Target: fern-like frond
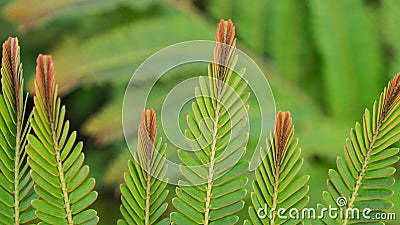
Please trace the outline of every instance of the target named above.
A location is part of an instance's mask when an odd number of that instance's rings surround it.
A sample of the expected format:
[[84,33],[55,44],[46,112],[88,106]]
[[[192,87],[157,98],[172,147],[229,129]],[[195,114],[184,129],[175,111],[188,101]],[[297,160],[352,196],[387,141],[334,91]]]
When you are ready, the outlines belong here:
[[161,139],[155,144],[156,130],[156,118],[154,110],[144,110],[138,133],[138,145],[137,150],[134,154],[134,161],[128,160],[129,173],[124,173],[125,184],[121,184],[120,189],[122,194],[121,198],[122,202],[120,209],[124,219],[117,221],[119,225],[129,224],[130,225],[150,225],[155,224],[159,225],[170,224],[170,219],[166,218],[161,220],[158,219],[166,210],[168,205],[165,201],[169,191],[166,189],[167,183],[162,180],[165,176],[167,169],[164,156],[166,149],[166,144],[163,145]]
[[41,224],[97,224],[98,220],[97,213],[94,209],[86,209],[97,199],[97,192],[93,191],[95,184],[94,178],[87,178],[89,171],[88,165],[83,166],[84,156],[82,149],[83,145],[81,141],[75,144],[76,135],[75,131],[69,134],[69,121],[65,121],[65,106],[61,106],[61,101],[57,94],[57,88],[54,77],[55,76],[54,67],[51,56],[44,55],[40,55],[37,59],[36,76],[35,84],[36,94],[34,101],[33,117],[31,122],[35,135],[28,135],[29,144],[27,148],[28,156],[28,162],[32,169],[31,176],[35,183],[34,188],[40,198],[32,201],[37,217],[42,220]]
[[[381,94],[379,100],[374,102],[372,111],[366,109],[363,118],[362,124],[358,123],[350,130],[350,138],[346,140],[344,153],[344,157],[338,157],[336,161],[337,170],[330,170],[327,183],[328,191],[323,192],[323,198],[326,205],[349,211],[348,216],[339,217],[335,219],[325,215],[322,220],[314,221],[315,224],[352,224],[355,222],[369,224],[383,224],[384,221],[377,220],[373,220],[374,214],[391,208],[393,204],[388,198],[393,195],[393,191],[389,188],[396,182],[392,176],[395,172],[395,168],[390,166],[399,161],[398,148],[390,148],[391,145],[400,140],[400,73],[388,84]],[[372,211],[370,215],[372,219],[362,218],[362,211],[366,208],[370,208]],[[352,216],[350,209],[356,209],[360,210],[360,217]],[[320,208],[325,206],[319,205]]]
[[26,137],[30,130],[30,123],[25,120],[25,108],[26,100],[24,100],[23,91],[22,65],[20,62],[20,49],[17,38],[9,38],[3,45],[1,75],[2,93],[0,96],[0,127],[1,131],[0,136],[0,210],[0,224],[23,224],[29,222],[35,218],[34,210],[31,206],[31,200],[37,198],[32,189],[33,182],[30,176],[28,164],[26,161],[26,154],[25,147],[27,143]]
[[188,130],[184,133],[194,152],[182,150],[178,152],[181,162],[181,172],[187,181],[180,181],[176,193],[177,197],[173,199],[173,204],[178,211],[171,214],[171,219],[174,224],[182,225],[199,224],[235,224],[240,219],[234,214],[242,209],[247,192],[244,188],[248,181],[242,174],[248,170],[248,162],[241,160],[246,150],[245,146],[249,135],[243,129],[247,123],[247,108],[244,104],[250,95],[245,90],[247,86],[241,75],[233,72],[237,57],[232,61],[235,48],[235,29],[232,22],[221,20],[218,28],[213,62],[209,67],[208,78],[200,77],[200,87],[195,89],[196,100],[192,105],[193,116],[187,116]]
[[[293,139],[294,133],[294,127],[292,124],[292,119],[289,112],[280,112],[277,114],[274,134],[267,143],[267,151],[261,150],[264,159],[255,172],[256,179],[253,183],[253,191],[251,194],[252,205],[249,209],[249,214],[251,221],[246,221],[245,224],[254,224],[258,225],[265,224],[297,224],[302,222],[302,219],[297,219],[296,211],[299,212],[306,206],[309,200],[308,192],[309,188],[306,184],[311,176],[306,175],[296,178],[296,177],[302,166],[304,158],[300,158],[301,154],[301,150],[298,146],[298,139]],[[286,211],[282,214],[278,215],[282,208]],[[296,218],[296,219],[289,218],[289,213]]]

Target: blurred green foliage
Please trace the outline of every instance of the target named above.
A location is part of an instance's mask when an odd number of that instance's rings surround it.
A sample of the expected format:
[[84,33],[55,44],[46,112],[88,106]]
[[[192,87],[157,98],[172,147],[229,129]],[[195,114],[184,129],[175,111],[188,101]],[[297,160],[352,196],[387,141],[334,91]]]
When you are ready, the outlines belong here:
[[[112,224],[118,217],[119,194],[117,190],[127,159],[131,157],[123,140],[121,120],[122,101],[126,85],[137,66],[153,53],[168,45],[187,40],[204,39],[213,40],[219,18],[231,18],[235,24],[239,43],[238,47],[254,58],[266,75],[273,91],[278,109],[291,111],[297,135],[305,158],[305,171],[311,174],[310,185],[311,206],[321,200],[321,190],[325,189],[328,168],[333,168],[336,155],[342,154],[345,138],[355,121],[360,121],[364,108],[370,107],[390,78],[400,71],[400,0],[229,0],[165,0],[96,0],[17,0],[12,2],[0,0],[2,12],[0,19],[0,36],[3,41],[9,36],[18,36],[22,46],[21,53],[25,76],[29,81],[34,73],[35,58],[39,52],[53,55],[60,91],[69,110],[68,118],[75,129],[81,130],[79,139],[85,139],[87,160],[92,168],[91,172],[98,182],[99,200],[95,205],[101,218],[100,224]],[[180,80],[206,72],[198,67],[192,70],[176,71],[158,84],[153,94],[167,90]],[[395,205],[391,212],[400,212],[400,196],[396,194],[391,198]],[[148,103],[157,110],[159,99]],[[251,120],[257,121],[257,115],[250,115]],[[400,185],[396,183],[395,191],[400,192]],[[246,217],[245,211],[241,214]]]

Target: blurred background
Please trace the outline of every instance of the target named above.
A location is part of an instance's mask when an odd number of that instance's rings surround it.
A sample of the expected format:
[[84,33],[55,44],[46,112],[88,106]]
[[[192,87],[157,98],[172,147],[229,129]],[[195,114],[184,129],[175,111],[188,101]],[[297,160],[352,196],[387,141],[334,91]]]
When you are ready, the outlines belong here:
[[[114,224],[119,217],[119,186],[130,155],[122,136],[121,115],[123,95],[130,77],[141,62],[161,48],[181,41],[202,39],[214,40],[217,24],[221,18],[232,19],[236,27],[239,48],[251,56],[266,74],[275,97],[277,109],[292,111],[296,132],[305,160],[303,173],[311,174],[310,185],[310,207],[321,201],[321,191],[326,189],[327,170],[335,167],[335,157],[343,154],[343,147],[350,130],[356,121],[361,121],[364,109],[371,106],[389,80],[400,70],[400,1],[396,0],[182,0],[18,0],[14,1],[0,0],[1,13],[0,22],[0,36],[3,41],[9,36],[19,36],[23,66],[27,90],[32,89],[32,79],[35,72],[35,59],[39,53],[52,54],[55,64],[57,80],[63,101],[67,106],[67,117],[85,144],[86,161],[91,167],[91,175],[96,178],[99,198],[94,207],[98,210],[101,224]],[[152,93],[156,96],[158,91],[167,90],[181,79],[206,73],[206,66],[173,70],[168,78],[160,80]],[[390,211],[400,216],[400,181],[394,187],[396,192],[391,200],[396,204]],[[160,99],[154,98],[148,104],[158,110]],[[240,214],[242,218],[247,217],[247,206]],[[170,197],[174,195],[174,187],[170,186]],[[395,220],[386,224],[399,224]],[[258,118],[250,116],[254,122]],[[398,172],[395,179],[400,180]],[[169,211],[174,209],[170,204]],[[169,151],[175,149],[171,145]]]

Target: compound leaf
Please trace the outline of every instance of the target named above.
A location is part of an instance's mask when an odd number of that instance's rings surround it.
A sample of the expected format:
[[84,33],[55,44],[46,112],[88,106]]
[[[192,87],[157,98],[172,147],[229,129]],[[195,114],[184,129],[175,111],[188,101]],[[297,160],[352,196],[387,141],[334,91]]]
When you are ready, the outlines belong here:
[[[253,191],[251,195],[252,206],[248,209],[250,220],[245,221],[245,224],[295,224],[302,223],[302,219],[293,219],[288,216],[297,216],[289,213],[293,207],[300,212],[306,206],[309,201],[308,191],[309,187],[306,185],[310,177],[309,175],[305,175],[296,177],[303,163],[303,159],[300,157],[301,153],[301,149],[297,147],[298,143],[298,139],[293,139],[294,133],[294,127],[292,124],[292,119],[289,112],[283,112],[279,111],[276,118],[274,135],[271,132],[271,138],[267,142],[267,151],[262,149],[261,154],[263,160],[259,167],[255,170],[255,175],[256,179],[253,183]],[[282,209],[286,211],[281,214],[277,214]],[[265,215],[265,218],[260,217],[259,215]],[[257,212],[262,208],[262,213]]]
[[171,213],[171,219],[174,224],[236,224],[239,218],[236,213],[244,207],[244,199],[247,193],[245,187],[248,179],[241,175],[248,170],[249,163],[241,160],[245,153],[248,136],[244,128],[248,121],[246,116],[248,107],[244,105],[249,97],[249,93],[245,91],[247,84],[242,78],[241,74],[234,73],[233,69],[238,58],[234,58],[235,42],[235,29],[232,22],[221,20],[218,29],[213,61],[209,66],[208,77],[199,77],[199,86],[195,90],[195,101],[192,105],[193,115],[187,116],[188,130],[184,133],[193,151],[178,150],[178,154],[181,161],[180,170],[187,181],[180,181],[179,186],[176,190],[177,197],[173,198],[173,204],[178,212]]
[[75,145],[76,137],[76,132],[69,133],[69,121],[65,121],[65,106],[61,106],[61,101],[57,94],[58,87],[55,83],[55,77],[54,67],[51,56],[43,55],[39,55],[37,61],[35,86],[36,94],[34,101],[33,117],[31,121],[35,135],[28,135],[29,144],[27,148],[28,156],[28,162],[32,169],[31,174],[35,184],[35,191],[38,195],[39,199],[33,200],[32,204],[36,211],[37,216],[42,222],[39,224],[97,224],[99,219],[96,212],[92,209],[87,209],[97,198],[97,192],[93,191],[95,184],[94,178],[88,178],[89,166],[83,166],[84,158],[84,154],[82,151],[83,144],[79,142]]
[[[400,120],[400,74],[397,74],[384,89],[380,96],[379,100],[374,102],[372,110],[366,109],[363,118],[362,123],[356,123],[355,127],[350,130],[350,137],[346,141],[344,153],[344,157],[338,156],[336,162],[337,170],[330,170],[327,185],[328,191],[323,192],[323,198],[326,205],[346,210],[355,210],[361,212],[366,208],[372,209],[371,218],[358,216],[354,216],[350,215],[333,219],[326,215],[321,220],[313,221],[316,224],[349,224],[357,222],[357,224],[370,224],[372,222],[384,224],[384,220],[374,220],[372,214],[392,208],[393,204],[388,198],[392,196],[393,192],[390,188],[394,183],[393,175],[396,169],[391,166],[400,159],[397,155],[400,149],[388,147],[400,139],[400,130],[399,126]],[[323,204],[318,207],[325,207]]]
[[169,191],[165,189],[167,183],[161,180],[165,177],[165,172],[168,168],[165,164],[165,158],[166,144],[163,145],[161,139],[155,144],[156,130],[156,118],[154,110],[144,110],[138,132],[138,141],[137,150],[134,154],[134,161],[128,160],[129,173],[124,173],[125,183],[120,185],[122,204],[120,208],[121,213],[124,219],[119,219],[118,224],[141,225],[147,225],[156,224],[161,225],[170,223],[169,217],[159,221],[159,217],[166,211],[168,205],[165,201]]
[[0,147],[0,208],[9,208],[6,210],[2,210],[2,214],[0,214],[0,224],[23,224],[31,221],[36,218],[33,208],[31,206],[31,200],[37,198],[36,194],[32,191],[33,183],[29,173],[29,167],[26,161],[26,153],[25,148],[27,143],[26,138],[31,128],[30,123],[25,119],[26,100],[23,95],[24,81],[22,74],[22,65],[20,62],[20,49],[17,38],[8,38],[3,47],[1,74],[2,93],[0,96]]

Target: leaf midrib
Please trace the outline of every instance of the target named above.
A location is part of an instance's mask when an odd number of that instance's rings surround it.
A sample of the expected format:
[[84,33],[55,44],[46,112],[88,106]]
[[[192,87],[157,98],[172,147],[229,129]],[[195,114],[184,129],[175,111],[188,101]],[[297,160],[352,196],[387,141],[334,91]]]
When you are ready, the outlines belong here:
[[[279,183],[280,167],[280,163],[276,161],[277,165],[275,169],[275,179],[273,200],[273,204],[272,208],[275,209],[277,208],[278,195],[279,191]],[[277,210],[275,210],[272,216],[271,221],[271,225],[275,225],[276,211]]]
[[218,85],[218,92],[216,100],[216,103],[215,118],[213,126],[214,126],[212,136],[211,154],[210,159],[209,173],[207,183],[206,201],[205,204],[205,220],[204,225],[208,225],[209,223],[210,204],[211,200],[211,193],[213,185],[212,184],[214,172],[216,146],[217,138],[218,126],[219,118],[220,104],[222,88],[222,82],[224,81],[217,79]]
[[20,167],[19,169],[20,160],[20,156],[19,158],[20,152],[21,128],[22,124],[21,117],[21,110],[20,99],[18,99],[22,96],[18,94],[20,94],[21,87],[18,88],[18,72],[20,71],[14,71],[15,63],[12,59],[14,58],[14,50],[13,52],[11,48],[11,64],[14,84],[15,97],[16,111],[16,129],[17,127],[16,134],[16,139],[14,165],[14,170],[15,168],[14,175],[14,221],[16,225],[19,225],[20,214],[19,205],[20,200],[19,197],[19,184],[20,184],[19,180]]
[[56,131],[53,119],[52,112],[52,107],[50,107],[50,103],[49,101],[48,110],[48,116],[50,123],[52,135],[53,143],[56,155],[57,167],[58,169],[60,182],[64,200],[65,208],[67,216],[68,223],[69,225],[73,225],[72,215],[70,203],[64,175],[63,166],[61,158],[60,150],[58,144]]
[[[151,203],[150,205],[151,189],[151,163],[152,159],[150,158],[146,164],[147,164],[147,169],[145,172],[147,176],[146,187],[146,196],[145,221],[145,225],[150,225],[150,209]],[[152,150],[151,148],[150,151]]]
[[[277,149],[273,149],[276,151],[276,158],[275,179],[274,186],[273,205],[273,209],[276,209],[277,207],[278,202],[279,184],[280,173],[281,165],[281,159],[282,153],[284,150],[284,126],[285,122],[283,121],[281,121],[281,127],[279,127],[280,136],[278,145],[279,145]],[[271,225],[275,225],[276,211],[277,210],[275,210],[272,216],[271,221]]]
[[[14,224],[19,225],[20,215],[20,201],[19,197],[20,173],[20,164],[21,138],[22,134],[21,130],[23,122],[23,117],[21,117],[22,112],[24,112],[23,107],[21,103],[22,91],[22,84],[20,75],[21,71],[19,68],[20,65],[16,65],[15,58],[19,58],[19,47],[16,39],[11,39],[9,43],[10,43],[10,53],[9,58],[10,62],[9,66],[11,67],[9,73],[11,77],[13,87],[11,87],[14,92],[14,99],[13,103],[15,103],[15,115],[10,115],[16,127],[15,139],[14,156],[14,210]],[[14,120],[13,116],[16,116],[16,119]]]

